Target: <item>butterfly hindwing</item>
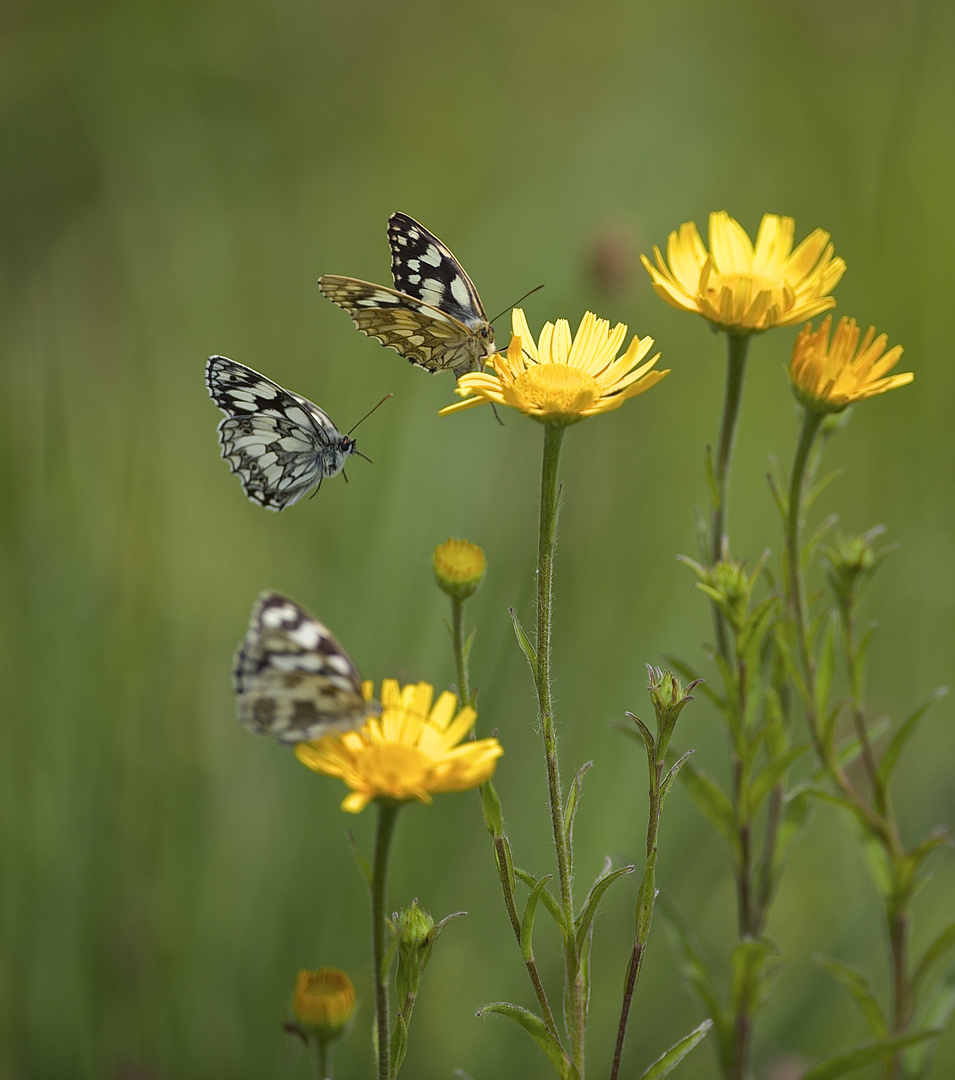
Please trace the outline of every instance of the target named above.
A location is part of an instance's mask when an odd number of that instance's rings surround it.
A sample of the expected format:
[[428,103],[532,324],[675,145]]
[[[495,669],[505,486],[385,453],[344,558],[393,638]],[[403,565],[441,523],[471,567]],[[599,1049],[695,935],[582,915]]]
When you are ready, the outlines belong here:
[[360,672],[329,630],[301,606],[279,593],[262,592],[253,608],[247,635],[236,654],[233,674],[240,721],[251,730],[271,735],[286,743],[309,741],[362,727],[368,718],[379,714],[381,706],[362,697]]
[[279,511],[296,502],[325,478],[341,471],[348,456],[355,451],[355,441],[340,432],[324,411],[303,397],[285,389],[254,370],[221,356],[211,356],[206,364],[206,382],[213,400],[227,416],[218,426],[222,456],[239,477],[246,495],[253,501],[271,510]]
[[353,278],[326,274],[318,282],[324,295],[349,313],[358,329],[432,373],[451,369],[456,377],[479,368],[495,353],[493,331],[472,281],[447,247],[410,216],[395,212],[388,221],[394,289]]

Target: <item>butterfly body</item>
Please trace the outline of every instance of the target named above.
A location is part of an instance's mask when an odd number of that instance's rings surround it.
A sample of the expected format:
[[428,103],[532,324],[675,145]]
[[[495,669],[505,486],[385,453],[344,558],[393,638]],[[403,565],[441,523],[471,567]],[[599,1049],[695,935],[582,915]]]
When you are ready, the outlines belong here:
[[356,452],[355,440],[340,432],[325,412],[309,400],[285,389],[252,369],[221,356],[211,356],[206,364],[206,382],[213,401],[227,416],[218,426],[222,456],[239,476],[246,495],[253,501],[271,510],[279,511],[295,503],[325,479],[342,471],[348,456]]
[[432,373],[451,369],[456,377],[479,368],[496,352],[493,331],[475,286],[445,244],[408,215],[396,212],[389,218],[388,229],[395,289],[348,277],[324,274],[318,285],[325,296],[348,312],[358,329]]
[[252,731],[268,734],[289,745],[361,728],[369,717],[380,714],[378,702],[364,700],[361,689],[361,677],[354,663],[327,628],[297,603],[276,592],[262,592],[253,607],[247,636],[236,652],[233,675],[239,721]]

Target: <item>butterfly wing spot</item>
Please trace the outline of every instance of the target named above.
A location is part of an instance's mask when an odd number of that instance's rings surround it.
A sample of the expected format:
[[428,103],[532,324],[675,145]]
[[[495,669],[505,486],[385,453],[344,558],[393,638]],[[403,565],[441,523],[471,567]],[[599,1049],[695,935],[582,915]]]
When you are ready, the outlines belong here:
[[239,478],[246,495],[253,501],[269,510],[280,511],[300,500],[310,489],[319,487],[324,478],[342,471],[347,456],[355,451],[355,443],[340,432],[325,412],[309,400],[283,388],[266,377],[225,357],[214,356],[206,364],[206,381],[211,397],[227,417],[217,425],[222,455]]
[[328,629],[295,602],[277,593],[262,593],[253,609],[247,635],[235,655],[234,676],[239,721],[254,731],[270,734],[287,743],[311,740],[361,727],[369,717],[381,713],[377,702],[366,702],[361,692],[361,678],[357,668]]

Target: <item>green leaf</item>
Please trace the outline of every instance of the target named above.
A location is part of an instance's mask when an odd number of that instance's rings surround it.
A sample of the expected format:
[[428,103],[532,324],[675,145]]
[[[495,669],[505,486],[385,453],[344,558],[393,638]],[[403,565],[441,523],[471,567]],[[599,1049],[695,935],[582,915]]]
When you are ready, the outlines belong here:
[[[944,1029],[955,1007],[955,972],[948,979],[936,985],[919,1010],[922,1027]],[[936,1042],[928,1042],[909,1049],[903,1055],[904,1067],[904,1075],[908,1077],[931,1077],[936,1046]]]
[[883,754],[878,769],[878,776],[880,784],[884,787],[888,785],[892,772],[905,744],[917,728],[918,723],[932,705],[947,694],[947,688],[943,687],[938,689],[924,702],[909,715],[890,741]]
[[916,992],[930,970],[955,944],[955,921],[946,926],[928,947],[918,963],[912,977],[912,992]]
[[671,767],[662,780],[660,788],[660,806],[662,811],[662,806],[668,794],[674,780],[688,761],[694,751],[692,749],[685,752]]
[[572,853],[573,830],[575,818],[579,802],[582,781],[585,774],[592,766],[593,762],[586,762],[578,771],[570,787],[563,816],[563,833],[567,846],[567,850]]
[[529,663],[535,682],[537,678],[537,657],[536,648],[531,642],[523,628],[513,608],[509,608],[509,613],[518,643]]
[[391,1080],[397,1076],[406,1055],[408,1038],[408,1027],[406,1019],[400,1013],[396,1018],[395,1025],[393,1030],[390,1051],[390,1066],[389,1073]]
[[801,744],[790,749],[778,758],[767,763],[750,782],[748,794],[748,801],[751,814],[755,814],[766,797],[773,788],[783,777],[793,763],[810,748],[810,744]]
[[930,1029],[904,1035],[896,1036],[864,1044],[850,1051],[835,1055],[818,1062],[803,1075],[801,1080],[832,1080],[889,1057],[900,1050],[926,1040],[937,1038],[941,1033],[941,1029]]
[[358,847],[354,834],[350,830],[346,830],[346,836],[360,871],[370,889],[372,885],[373,877],[372,868],[365,857]]
[[739,1015],[744,1012],[753,1018],[767,1002],[779,966],[766,971],[766,961],[779,950],[766,938],[744,940],[734,947],[731,957],[732,971],[730,994],[733,1013]]
[[[825,718],[829,712],[829,701],[835,669],[836,619],[834,615],[827,620],[822,640],[817,656],[817,664],[814,705],[817,717]],[[825,727],[824,741],[828,746],[832,729],[827,723]]]
[[773,856],[773,874],[778,874],[782,867],[791,845],[804,829],[814,804],[812,792],[804,785],[800,785],[788,791],[784,798],[782,814],[776,836],[776,841]]
[[730,800],[714,780],[705,773],[688,764],[682,770],[681,775],[685,784],[696,804],[735,851],[737,846],[734,814]]
[[706,1036],[713,1024],[712,1020],[708,1019],[675,1044],[653,1063],[642,1076],[639,1080],[659,1080],[666,1075]]
[[499,868],[506,874],[509,890],[512,895],[515,891],[515,876],[516,870],[514,866],[509,842],[507,837],[503,834],[495,839],[494,847],[495,851],[495,859]]
[[[546,888],[539,896],[563,936],[565,927],[562,910],[557,901]],[[537,888],[538,879],[529,873],[515,866],[514,872],[519,880],[531,889]]]
[[581,949],[601,898],[609,886],[616,880],[633,872],[635,867],[629,865],[613,870],[609,870],[609,859],[605,870],[593,883],[581,910],[575,921],[577,929],[576,934],[578,954]]
[[481,1007],[475,1014],[480,1018],[492,1013],[506,1016],[518,1023],[531,1037],[543,1051],[561,1080],[579,1080],[578,1074],[570,1058],[539,1016],[522,1007],[506,1002],[492,1002]]
[[855,1000],[869,1024],[874,1036],[878,1039],[886,1038],[888,1032],[888,1026],[881,1006],[876,996],[874,988],[867,974],[859,969],[837,960],[818,955],[813,958],[817,964],[829,972]]
[[493,839],[499,839],[503,834],[503,814],[501,802],[492,781],[488,780],[479,787],[486,829]]
[[520,944],[523,957],[525,961],[530,961],[533,954],[532,938],[534,921],[537,905],[541,895],[552,875],[548,875],[537,882],[528,897],[521,923]]

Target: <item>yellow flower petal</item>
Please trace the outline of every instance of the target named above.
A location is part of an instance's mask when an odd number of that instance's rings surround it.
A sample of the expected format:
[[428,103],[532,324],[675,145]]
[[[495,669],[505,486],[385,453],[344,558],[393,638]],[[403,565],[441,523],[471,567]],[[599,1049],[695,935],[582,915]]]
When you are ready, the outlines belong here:
[[648,354],[654,339],[634,337],[622,357],[616,356],[627,335],[627,325],[619,323],[611,330],[609,322],[586,311],[574,336],[565,320],[545,324],[535,345],[522,310],[515,308],[512,313],[513,338],[506,353],[498,353],[490,360],[493,371],[475,372],[460,377],[455,391],[465,399],[440,410],[443,416],[486,402],[507,405],[545,423],[571,424],[585,417],[616,409],[626,400],[656,385],[669,371],[651,371],[659,358],[659,353],[638,368],[634,366]]
[[743,228],[723,210],[709,215],[709,252],[703,244],[694,223],[688,221],[668,237],[666,263],[658,247],[652,248],[656,266],[645,256],[640,256],[657,293],[672,306],[699,314],[726,331],[743,334],[763,331],[774,326],[793,325],[836,306],[829,294],[845,272],[845,260],[834,257],[828,233],[818,228],[793,250],[795,230],[793,218],[764,214],[754,245]]

